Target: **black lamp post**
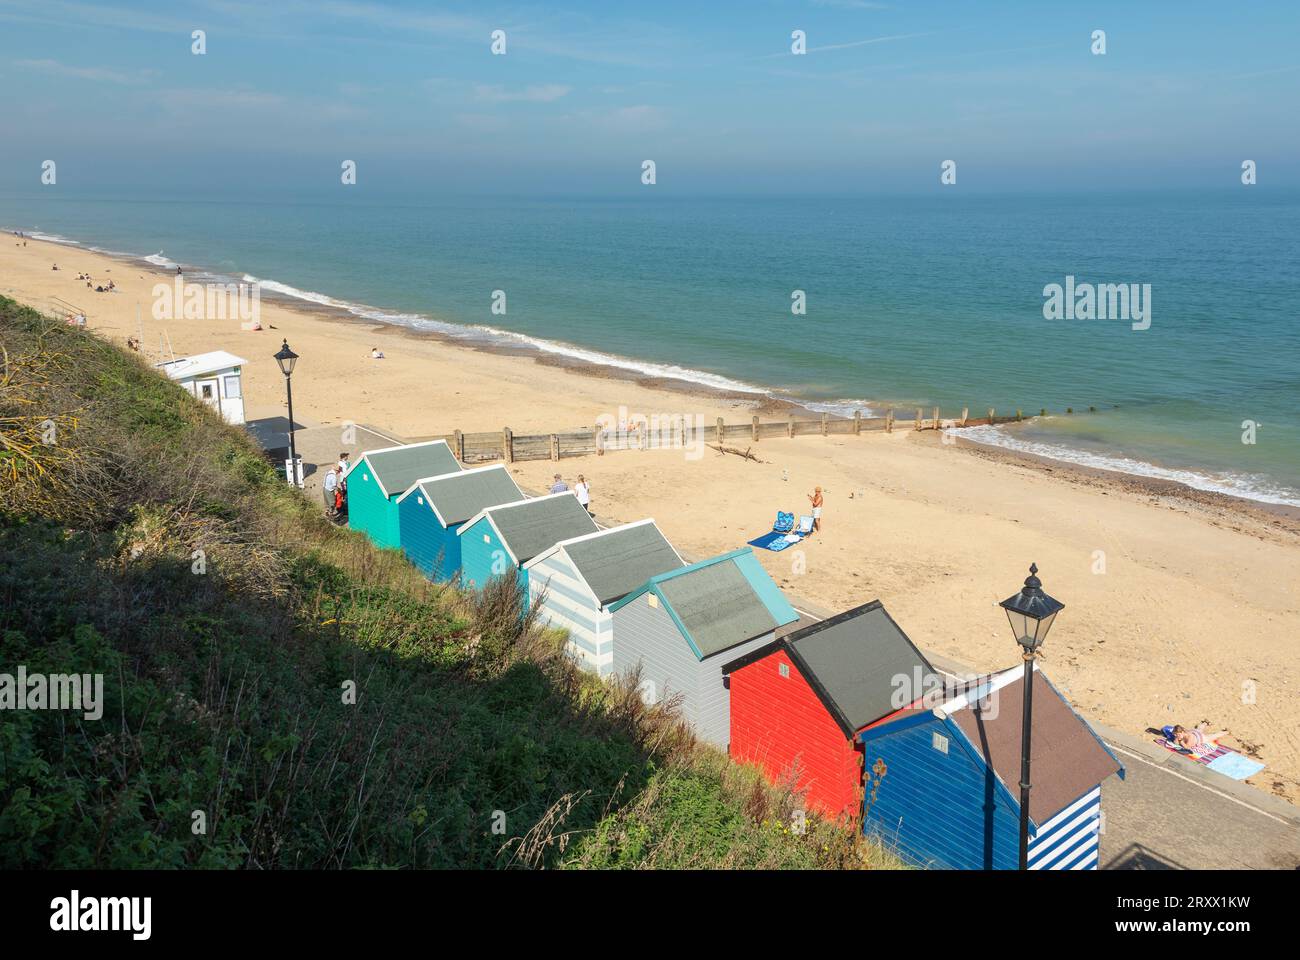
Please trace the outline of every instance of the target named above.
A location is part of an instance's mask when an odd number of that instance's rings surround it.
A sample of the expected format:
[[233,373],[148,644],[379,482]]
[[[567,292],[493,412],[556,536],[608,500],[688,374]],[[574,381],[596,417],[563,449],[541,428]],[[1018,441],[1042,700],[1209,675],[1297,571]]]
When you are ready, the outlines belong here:
[[1032,702],[1033,662],[1037,651],[1045,639],[1056,615],[1064,608],[1063,604],[1042,591],[1036,565],[1031,563],[1029,576],[1018,594],[1001,602],[1001,606],[1006,610],[1015,638],[1021,646],[1024,665],[1020,807],[1019,870],[1028,870],[1028,847]]
[[297,487],[297,477],[296,450],[294,435],[294,422],[292,405],[291,376],[299,355],[291,350],[285,338],[281,348],[274,356],[285,378],[288,406],[288,426],[290,461],[290,483]]

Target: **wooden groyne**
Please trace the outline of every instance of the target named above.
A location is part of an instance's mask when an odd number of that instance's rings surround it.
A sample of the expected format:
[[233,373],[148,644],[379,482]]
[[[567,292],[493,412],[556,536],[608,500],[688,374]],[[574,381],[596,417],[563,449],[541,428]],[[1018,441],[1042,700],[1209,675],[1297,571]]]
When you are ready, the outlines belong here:
[[1025,418],[1019,409],[1012,415],[999,415],[991,408],[983,417],[971,417],[967,407],[957,416],[944,417],[938,407],[907,411],[909,419],[901,419],[893,408],[880,417],[865,417],[857,410],[852,417],[791,417],[779,420],[764,420],[755,415],[747,422],[726,423],[722,417],[709,424],[701,418],[666,416],[639,418],[625,428],[602,425],[551,433],[517,434],[507,426],[498,432],[455,432],[443,436],[461,462],[553,460],[623,450],[679,449],[737,441],[757,443],[765,439],[811,436],[860,435],[865,432],[924,431],[1018,422]]

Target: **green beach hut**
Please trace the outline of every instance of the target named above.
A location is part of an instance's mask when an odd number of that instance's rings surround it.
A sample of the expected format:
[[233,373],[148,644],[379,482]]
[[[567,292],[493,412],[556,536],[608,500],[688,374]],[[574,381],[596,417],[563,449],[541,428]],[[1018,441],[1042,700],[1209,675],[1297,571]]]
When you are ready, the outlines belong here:
[[463,469],[446,442],[442,439],[363,452],[346,474],[349,527],[365,532],[377,547],[400,548],[400,524],[397,499],[418,480],[453,473]]

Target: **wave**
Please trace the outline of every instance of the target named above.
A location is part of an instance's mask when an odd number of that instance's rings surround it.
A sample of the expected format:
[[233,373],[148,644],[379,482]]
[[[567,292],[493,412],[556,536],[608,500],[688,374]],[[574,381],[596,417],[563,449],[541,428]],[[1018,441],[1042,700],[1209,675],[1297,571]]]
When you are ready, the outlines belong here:
[[521,347],[582,362],[625,370],[646,376],[676,379],[720,390],[766,396],[773,395],[767,389],[706,371],[670,364],[642,361],[486,325],[467,325],[438,320],[424,315],[384,310],[337,299],[317,292],[304,290],[272,280],[264,280],[245,273],[242,278],[245,282],[258,284],[263,293],[272,293],[346,311],[362,319],[405,326],[483,345]]
[[879,412],[870,406],[869,402],[865,400],[842,399],[834,401],[799,401],[800,405],[813,412],[820,413],[828,413],[833,416],[852,417],[855,411],[861,411],[863,417],[869,418],[879,416]]
[[168,268],[174,268],[178,265],[175,262],[164,256],[164,252],[160,250],[159,253],[139,258],[157,266]]
[[1194,489],[1279,505],[1300,507],[1300,491],[1281,485],[1263,475],[1231,472],[1215,473],[1166,467],[1120,455],[1108,455],[1085,451],[1059,444],[1024,440],[1011,434],[1003,427],[983,425],[972,427],[947,429],[944,433],[972,441],[1087,467],[1178,482]]
[[66,238],[56,234],[48,234],[33,231],[25,234],[31,239],[68,245],[80,245],[79,241]]

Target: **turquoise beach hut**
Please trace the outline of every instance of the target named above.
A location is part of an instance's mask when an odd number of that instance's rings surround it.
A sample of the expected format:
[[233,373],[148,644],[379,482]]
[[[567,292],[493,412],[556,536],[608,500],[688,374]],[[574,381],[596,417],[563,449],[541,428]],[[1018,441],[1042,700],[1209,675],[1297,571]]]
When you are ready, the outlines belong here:
[[346,472],[349,528],[365,532],[377,547],[400,548],[400,532],[397,499],[419,479],[456,472],[463,469],[444,439],[365,451]]
[[598,527],[571,491],[487,507],[463,525],[458,534],[462,571],[462,583],[466,586],[482,588],[491,577],[513,572],[526,592],[528,585],[528,573],[522,566],[540,553],[561,541],[597,532]]
[[504,465],[493,465],[420,479],[397,499],[401,547],[411,561],[433,580],[441,582],[455,578],[461,569],[461,542],[456,532],[461,525],[487,507],[518,501],[524,495]]

